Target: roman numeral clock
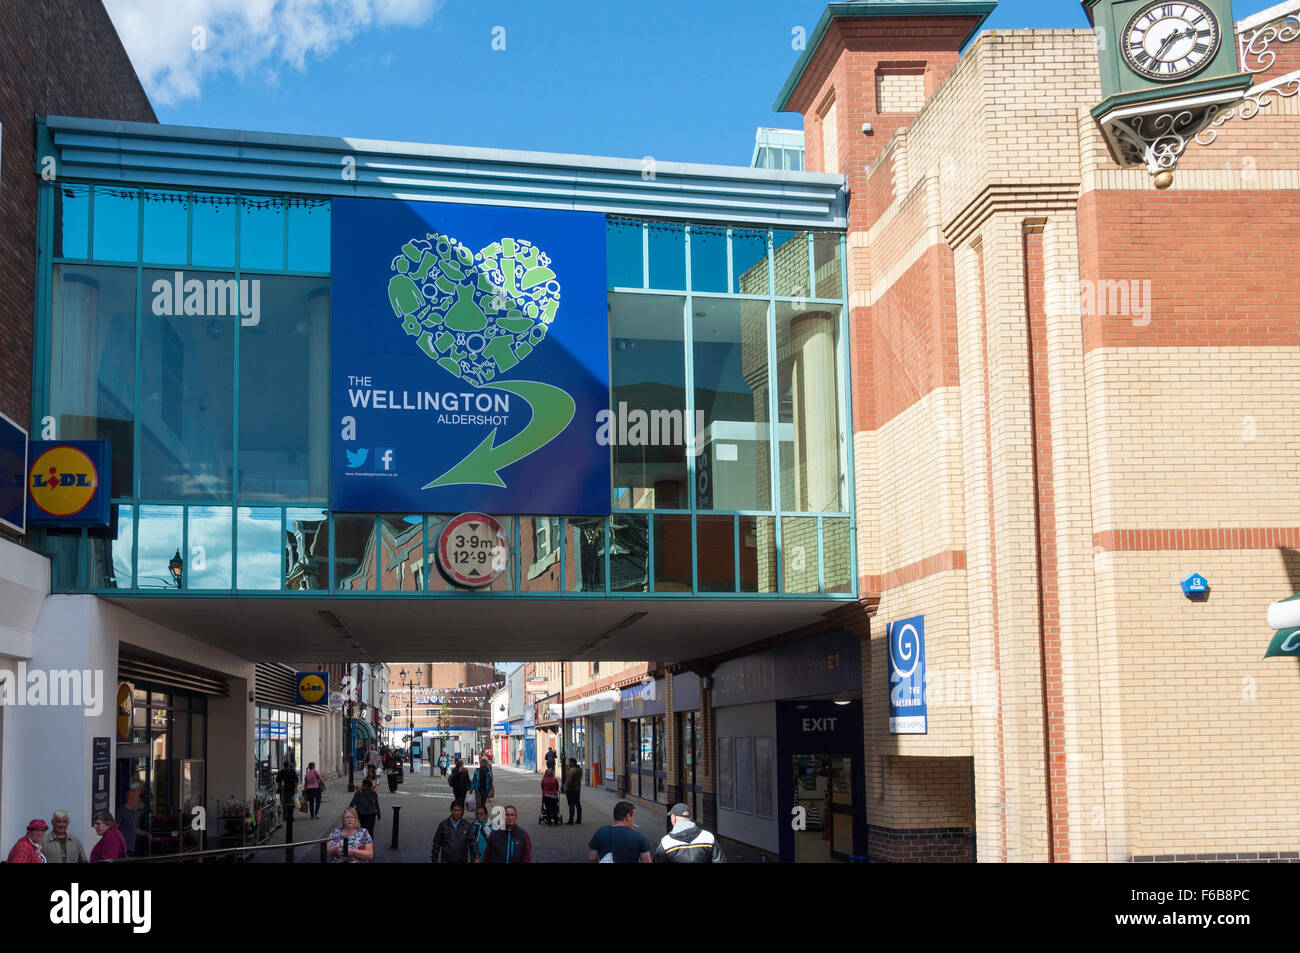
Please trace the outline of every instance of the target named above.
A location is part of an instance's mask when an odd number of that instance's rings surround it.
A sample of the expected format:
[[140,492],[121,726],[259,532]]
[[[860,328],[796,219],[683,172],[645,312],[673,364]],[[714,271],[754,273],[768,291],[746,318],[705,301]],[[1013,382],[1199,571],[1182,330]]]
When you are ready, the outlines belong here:
[[1092,112],[1104,134],[1113,158],[1122,166],[1144,166],[1153,174],[1156,187],[1164,190],[1172,184],[1173,172],[1189,141],[1224,110],[1241,100],[1252,85],[1252,75],[1240,71],[1231,0],[1083,0],[1083,5],[1096,34],[1103,100]]

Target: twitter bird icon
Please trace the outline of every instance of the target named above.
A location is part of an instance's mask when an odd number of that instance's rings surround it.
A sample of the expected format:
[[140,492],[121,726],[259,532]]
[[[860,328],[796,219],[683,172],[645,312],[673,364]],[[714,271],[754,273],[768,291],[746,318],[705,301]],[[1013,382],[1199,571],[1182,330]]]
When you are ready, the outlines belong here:
[[362,448],[356,451],[345,450],[346,454],[348,467],[353,469],[358,468],[364,465],[368,456],[368,448]]

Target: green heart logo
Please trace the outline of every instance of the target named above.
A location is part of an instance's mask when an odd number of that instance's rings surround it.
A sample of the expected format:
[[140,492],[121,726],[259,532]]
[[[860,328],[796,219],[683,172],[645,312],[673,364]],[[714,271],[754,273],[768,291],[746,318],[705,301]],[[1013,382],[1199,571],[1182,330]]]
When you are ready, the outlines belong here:
[[451,374],[475,386],[482,386],[518,365],[542,342],[559,309],[561,290],[549,257],[530,241],[505,237],[474,253],[456,238],[428,232],[423,239],[411,238],[393,260],[388,290],[390,303],[408,335],[414,337],[421,350]]
[[475,253],[452,237],[428,232],[423,239],[413,238],[402,246],[401,253],[393,259],[387,294],[394,312],[422,352],[448,372],[477,388],[496,390],[515,395],[528,404],[533,414],[522,431],[500,445],[495,445],[496,427],[473,451],[423,488],[470,484],[505,487],[499,471],[545,446],[568,426],[575,414],[575,402],[568,393],[548,383],[520,380],[492,382],[524,361],[543,341],[559,310],[561,288],[548,256],[528,240],[504,237]]

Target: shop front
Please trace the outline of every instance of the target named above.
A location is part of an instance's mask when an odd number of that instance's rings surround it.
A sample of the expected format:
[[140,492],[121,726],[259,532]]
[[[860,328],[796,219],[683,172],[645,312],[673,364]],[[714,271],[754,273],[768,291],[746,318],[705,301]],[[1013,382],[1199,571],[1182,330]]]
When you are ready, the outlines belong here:
[[692,811],[692,815],[698,817],[700,808],[699,800],[703,779],[700,770],[700,759],[702,752],[702,723],[700,715],[700,682],[697,674],[690,672],[673,675],[673,708],[678,730],[677,735],[677,800],[688,805]]
[[662,679],[622,689],[620,699],[620,713],[622,718],[626,756],[626,794],[654,802],[667,802],[665,700]]

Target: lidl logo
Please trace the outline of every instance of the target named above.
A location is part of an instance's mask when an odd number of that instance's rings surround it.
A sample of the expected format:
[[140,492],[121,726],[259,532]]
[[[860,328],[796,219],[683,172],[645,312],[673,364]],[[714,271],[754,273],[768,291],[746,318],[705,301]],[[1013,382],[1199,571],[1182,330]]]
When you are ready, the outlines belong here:
[[58,446],[41,453],[31,465],[29,489],[32,501],[43,513],[56,517],[69,517],[77,515],[94,500],[99,483],[98,468],[85,452],[73,446]]
[[297,692],[300,702],[304,704],[321,704],[325,698],[327,691],[326,673],[297,673]]

